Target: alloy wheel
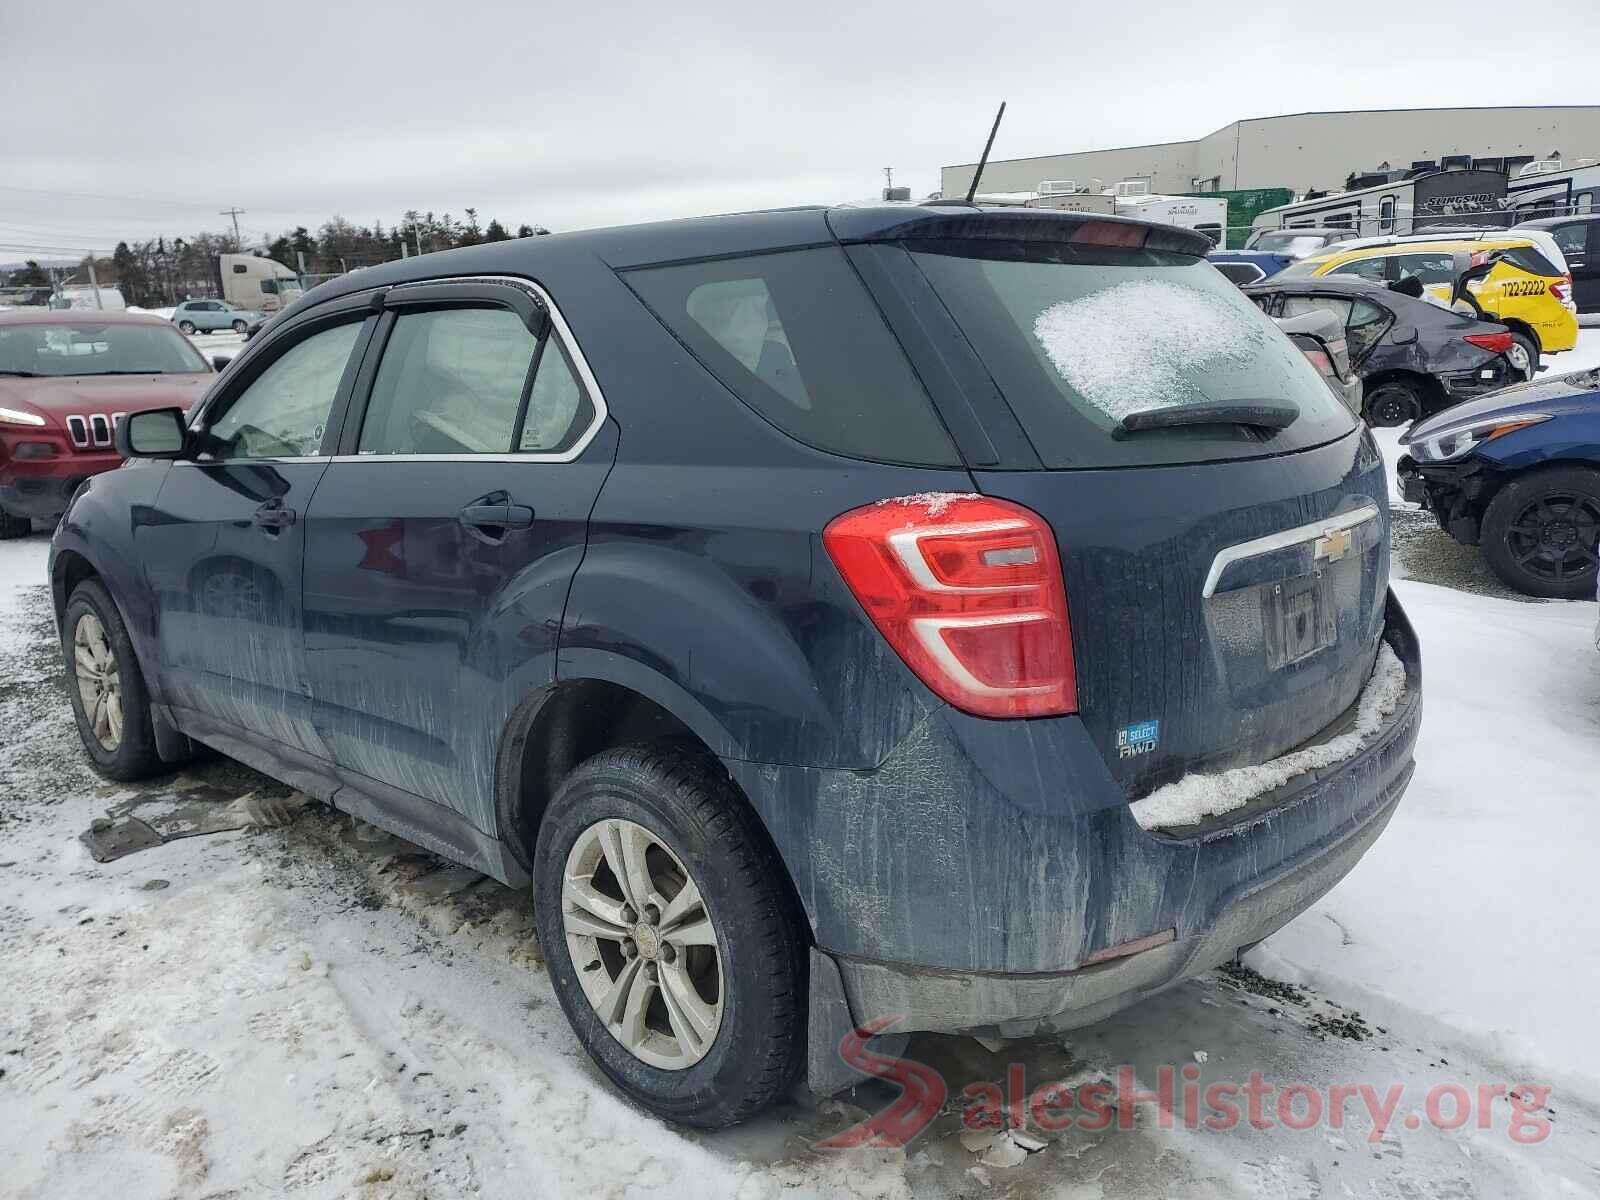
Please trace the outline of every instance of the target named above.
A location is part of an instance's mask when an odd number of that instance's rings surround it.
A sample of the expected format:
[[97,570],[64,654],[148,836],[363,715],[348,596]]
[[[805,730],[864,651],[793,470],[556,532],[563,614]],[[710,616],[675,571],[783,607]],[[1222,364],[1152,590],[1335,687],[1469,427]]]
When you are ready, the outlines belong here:
[[1600,539],[1600,499],[1580,493],[1559,492],[1546,494],[1524,508],[1506,531],[1506,547],[1518,568],[1536,578],[1557,584],[1571,581],[1595,569],[1600,560],[1595,548]]
[[74,671],[84,712],[94,736],[104,750],[114,753],[121,744],[123,732],[123,713],[120,676],[116,659],[102,622],[92,613],[83,613],[74,630]]
[[562,918],[569,952],[585,995],[615,1040],[643,1063],[665,1070],[683,1070],[702,1060],[714,1041],[723,1019],[725,992],[718,934],[698,887],[676,855],[649,829],[628,820],[610,819],[591,824],[578,838],[569,853],[562,885]]
[[1533,375],[1531,360],[1526,347],[1514,341],[1511,346],[1505,353],[1510,366],[1521,375],[1524,380],[1532,379]]

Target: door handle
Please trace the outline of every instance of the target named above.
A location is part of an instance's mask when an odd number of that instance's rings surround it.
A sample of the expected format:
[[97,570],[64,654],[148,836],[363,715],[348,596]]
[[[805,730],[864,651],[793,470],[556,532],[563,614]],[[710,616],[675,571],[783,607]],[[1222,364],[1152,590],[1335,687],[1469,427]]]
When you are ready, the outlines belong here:
[[252,521],[256,526],[273,531],[278,531],[293,525],[298,517],[296,511],[282,505],[282,501],[274,500],[263,504],[254,511]]
[[534,520],[534,510],[528,506],[503,501],[494,503],[476,503],[465,506],[459,513],[460,522],[472,527],[499,532],[509,528],[521,529],[530,528]]
[[477,527],[488,527],[501,528],[507,524],[509,505],[505,502],[498,503],[479,503],[467,505],[460,511],[459,518],[462,524]]

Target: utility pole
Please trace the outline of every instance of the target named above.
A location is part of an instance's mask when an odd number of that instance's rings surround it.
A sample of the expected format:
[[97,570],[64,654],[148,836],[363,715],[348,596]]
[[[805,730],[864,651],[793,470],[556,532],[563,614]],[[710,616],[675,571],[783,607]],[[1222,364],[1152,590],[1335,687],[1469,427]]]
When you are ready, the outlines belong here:
[[883,168],[886,178],[886,188],[891,189],[893,188],[892,167]]
[[239,228],[238,217],[246,211],[234,207],[227,210],[222,210],[219,215],[228,216],[232,218],[235,236],[235,245],[243,249]]

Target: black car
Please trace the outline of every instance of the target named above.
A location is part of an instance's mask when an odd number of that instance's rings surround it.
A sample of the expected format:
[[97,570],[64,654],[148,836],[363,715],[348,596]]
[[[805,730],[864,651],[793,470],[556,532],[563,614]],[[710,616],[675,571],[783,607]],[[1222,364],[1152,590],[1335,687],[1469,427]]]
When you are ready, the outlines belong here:
[[1538,219],[1519,223],[1515,228],[1542,229],[1552,234],[1563,254],[1573,282],[1573,299],[1580,313],[1600,312],[1600,213]]
[[[186,421],[177,410],[133,415],[117,431],[128,462],[80,490],[55,533],[49,571],[78,727],[89,758],[113,779],[170,769],[202,742],[510,885],[529,887],[549,978],[580,1042],[618,1087],[663,1117],[709,1127],[743,1119],[805,1074],[824,1093],[850,1080],[839,1049],[859,1026],[1016,1036],[1082,1025],[1234,956],[1331,889],[1380,833],[1408,784],[1421,709],[1417,642],[1388,584],[1389,530],[1383,462],[1371,437],[1288,340],[1205,260],[1206,236],[1168,226],[1067,212],[947,205],[764,212],[494,243],[374,267],[319,286],[250,342]],[[1212,777],[1344,734],[1358,710],[1365,731],[1333,757],[1298,754],[1273,789],[1213,786]]]
[[1320,308],[1332,311],[1345,323],[1350,359],[1364,386],[1366,419],[1373,426],[1398,426],[1529,377],[1532,369],[1525,350],[1503,324],[1479,320],[1366,280],[1336,276],[1270,280],[1241,289],[1274,318],[1291,317]]

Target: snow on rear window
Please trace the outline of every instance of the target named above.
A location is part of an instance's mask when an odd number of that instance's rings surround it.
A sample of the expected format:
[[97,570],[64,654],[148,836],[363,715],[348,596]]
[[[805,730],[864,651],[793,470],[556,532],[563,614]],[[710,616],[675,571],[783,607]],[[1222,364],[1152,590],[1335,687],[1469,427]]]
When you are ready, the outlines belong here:
[[1217,297],[1185,285],[1155,278],[1135,278],[1079,298],[1058,302],[1038,313],[1032,332],[1057,372],[1083,399],[1116,421],[1136,411],[1234,398],[1206,390],[1203,382],[1220,368],[1245,364],[1267,347],[1267,332],[1251,313],[1220,302]]

